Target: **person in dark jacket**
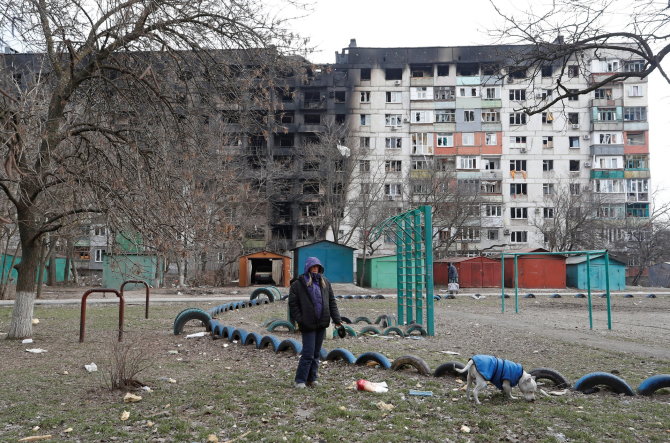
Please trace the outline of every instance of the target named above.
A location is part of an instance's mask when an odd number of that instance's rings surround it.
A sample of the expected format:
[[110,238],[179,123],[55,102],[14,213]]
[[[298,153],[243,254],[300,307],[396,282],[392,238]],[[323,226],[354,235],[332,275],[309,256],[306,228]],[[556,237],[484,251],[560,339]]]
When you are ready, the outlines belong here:
[[451,283],[458,283],[458,273],[457,269],[451,261],[448,265],[448,282]]
[[295,377],[295,387],[301,389],[307,386],[313,387],[317,384],[319,357],[326,329],[330,324],[331,318],[337,327],[341,326],[341,320],[331,285],[323,275],[324,269],[317,257],[308,257],[305,262],[304,273],[297,277],[291,284],[288,301],[291,319],[298,323],[302,336],[302,351]]

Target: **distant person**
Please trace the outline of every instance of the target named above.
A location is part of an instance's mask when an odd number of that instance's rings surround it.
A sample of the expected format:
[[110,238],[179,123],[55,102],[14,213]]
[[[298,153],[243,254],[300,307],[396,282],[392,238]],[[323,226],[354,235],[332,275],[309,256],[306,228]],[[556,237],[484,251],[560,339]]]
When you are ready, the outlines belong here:
[[451,261],[448,265],[448,282],[451,283],[458,283],[458,273],[457,269]]
[[308,257],[305,262],[304,273],[294,279],[291,285],[288,299],[290,316],[292,320],[298,323],[302,338],[302,351],[295,377],[295,388],[302,389],[307,386],[312,387],[317,385],[319,357],[326,330],[332,320],[336,326],[341,327],[341,319],[330,282],[323,276],[324,268],[317,257]]

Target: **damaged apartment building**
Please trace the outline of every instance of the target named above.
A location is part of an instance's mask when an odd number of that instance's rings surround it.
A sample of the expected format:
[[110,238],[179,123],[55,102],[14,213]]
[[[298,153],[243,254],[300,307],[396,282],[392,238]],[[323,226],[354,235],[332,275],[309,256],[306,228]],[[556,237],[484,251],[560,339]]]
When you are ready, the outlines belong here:
[[[587,194],[598,199],[599,204],[588,209],[590,217],[613,221],[598,231],[604,247],[625,237],[627,220],[650,218],[650,184],[647,109],[648,88],[647,79],[631,78],[565,100],[540,113],[528,115],[520,108],[550,99],[557,75],[570,87],[585,88],[600,76],[620,71],[640,71],[644,65],[642,61],[623,59],[613,54],[564,66],[510,67],[505,54],[515,47],[499,46],[394,48],[363,48],[353,41],[336,56],[335,64],[316,66],[301,58],[294,73],[283,72],[266,97],[273,103],[257,115],[261,125],[252,130],[244,126],[237,114],[238,104],[227,106],[221,96],[216,117],[232,135],[229,148],[243,158],[250,187],[260,190],[263,207],[255,212],[243,249],[232,253],[241,254],[264,249],[284,253],[297,246],[326,238],[369,252],[395,252],[391,237],[383,237],[368,246],[366,235],[386,217],[427,203],[434,206],[436,256],[489,254],[508,248],[551,247],[551,224],[566,212],[578,213],[584,205],[565,208],[565,201]],[[215,266],[229,250],[222,246],[220,252],[212,252],[208,266]],[[3,55],[4,66],[11,65],[10,59],[21,55]],[[208,125],[215,116],[205,116]]]

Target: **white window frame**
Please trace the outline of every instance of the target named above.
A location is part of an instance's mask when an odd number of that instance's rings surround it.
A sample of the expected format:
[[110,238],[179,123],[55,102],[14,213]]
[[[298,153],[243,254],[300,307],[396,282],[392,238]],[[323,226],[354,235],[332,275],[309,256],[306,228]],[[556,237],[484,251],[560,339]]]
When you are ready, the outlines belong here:
[[385,126],[390,127],[397,127],[402,126],[402,114],[385,114]]
[[502,205],[484,205],[484,216],[487,217],[501,217],[502,215]]
[[453,133],[438,133],[437,136],[437,147],[454,147],[454,137]]
[[461,132],[462,144],[464,146],[474,146],[475,143],[474,138],[474,133],[470,132],[463,132],[462,134]]
[[485,94],[484,93],[482,97],[484,99],[492,100],[496,99],[500,99],[501,96],[500,91],[501,91],[499,87],[486,87],[484,88]]
[[528,241],[528,231],[511,231],[510,236],[510,242],[513,243],[527,243]]
[[412,110],[411,113],[411,123],[418,124],[428,124],[433,123],[433,112],[429,110]]
[[435,111],[435,123],[455,123],[456,119],[455,116],[455,109],[440,109]]
[[475,112],[474,110],[466,109],[467,110],[463,110],[464,114],[464,122],[475,122]]
[[360,103],[364,104],[365,103],[370,103],[371,95],[371,91],[360,91]]
[[629,97],[643,97],[644,95],[644,90],[643,85],[630,85],[629,88]]
[[458,156],[458,169],[477,170],[479,161],[477,156]]
[[385,137],[385,149],[391,149],[393,150],[402,148],[402,137]]
[[106,250],[104,249],[95,249],[94,252],[94,262],[99,263],[103,262],[103,257],[106,252]]
[[509,116],[509,124],[512,126],[516,126],[523,125],[527,124],[527,114],[523,112],[511,112]]
[[510,148],[526,148],[527,146],[527,136],[510,136]]
[[370,122],[369,123],[370,117],[370,115],[368,114],[360,114],[360,125],[363,126],[369,126]]
[[521,219],[528,219],[528,208],[526,207],[510,207],[510,219],[516,220]]
[[489,132],[485,133],[485,145],[490,146],[496,146],[497,144],[497,133],[493,132]]
[[481,115],[482,124],[483,123],[499,123],[500,121],[500,113],[498,110],[494,109],[485,109],[487,110],[482,110]]
[[433,155],[433,137],[432,133],[412,133],[411,138],[412,154],[419,155]]
[[398,103],[402,103],[402,91],[386,91],[385,97],[386,103],[391,103],[389,104]]

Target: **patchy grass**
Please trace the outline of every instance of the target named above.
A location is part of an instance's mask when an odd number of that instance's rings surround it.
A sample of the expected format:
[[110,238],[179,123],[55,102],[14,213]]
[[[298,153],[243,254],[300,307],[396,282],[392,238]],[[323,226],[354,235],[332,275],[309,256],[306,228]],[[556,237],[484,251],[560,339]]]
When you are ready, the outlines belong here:
[[[39,320],[32,345],[1,339],[2,381],[0,385],[0,441],[11,441],[31,435],[53,434],[55,441],[206,441],[208,434],[216,434],[220,441],[373,441],[560,441],[667,441],[670,437],[669,396],[667,392],[649,398],[616,396],[605,391],[589,396],[575,393],[549,398],[540,395],[535,403],[505,400],[497,390],[489,388],[479,408],[467,401],[461,383],[452,378],[423,377],[410,370],[395,372],[330,362],[322,365],[319,388],[297,391],[292,388],[297,357],[289,352],[280,354],[209,337],[190,339],[170,334],[175,315],[186,307],[210,308],[215,303],[152,304],[150,320],[143,319],[143,306],[127,305],[124,342],[144,351],[151,365],[136,377],[154,392],[132,391],[144,398],[138,403],[123,403],[124,392],[107,390],[105,381],[118,318],[115,306],[90,304],[85,343],[78,343],[80,309],[76,306],[37,306],[34,313]],[[668,328],[651,308],[667,311],[669,301],[658,299],[658,305],[621,305],[615,311],[616,329],[606,331],[601,303],[596,301],[598,328],[589,332],[585,307],[569,299],[563,304],[552,301],[524,302],[520,314],[501,314],[497,300],[461,299],[436,302],[436,337],[420,339],[366,337],[326,340],[325,348],[345,347],[356,355],[366,351],[379,351],[391,359],[408,354],[423,358],[433,370],[444,361],[465,361],[473,353],[491,353],[521,362],[526,368],[547,367],[557,369],[572,381],[591,371],[616,371],[633,387],[652,374],[670,373],[668,361],[652,352],[669,342]],[[261,325],[266,319],[286,316],[286,302],[220,314],[222,323],[266,334]],[[342,300],[339,309],[352,319],[364,315],[374,320],[378,315],[395,312],[395,300]],[[388,394],[358,392],[347,388],[360,378],[389,383]],[[11,310],[0,307],[0,331],[6,331]],[[433,390],[433,397],[410,397],[409,389]],[[101,372],[88,374],[82,366],[95,361]],[[195,321],[186,325],[185,334],[204,330]],[[28,346],[48,349],[44,355],[24,352]],[[394,406],[388,413],[377,407],[379,400]],[[276,332],[278,338],[298,337],[294,334]],[[124,410],[131,414],[126,422],[119,419]],[[653,333],[644,318],[653,318]],[[470,433],[461,432],[462,425],[470,428]],[[457,357],[442,351],[458,352]],[[627,350],[628,345],[643,348]]]

